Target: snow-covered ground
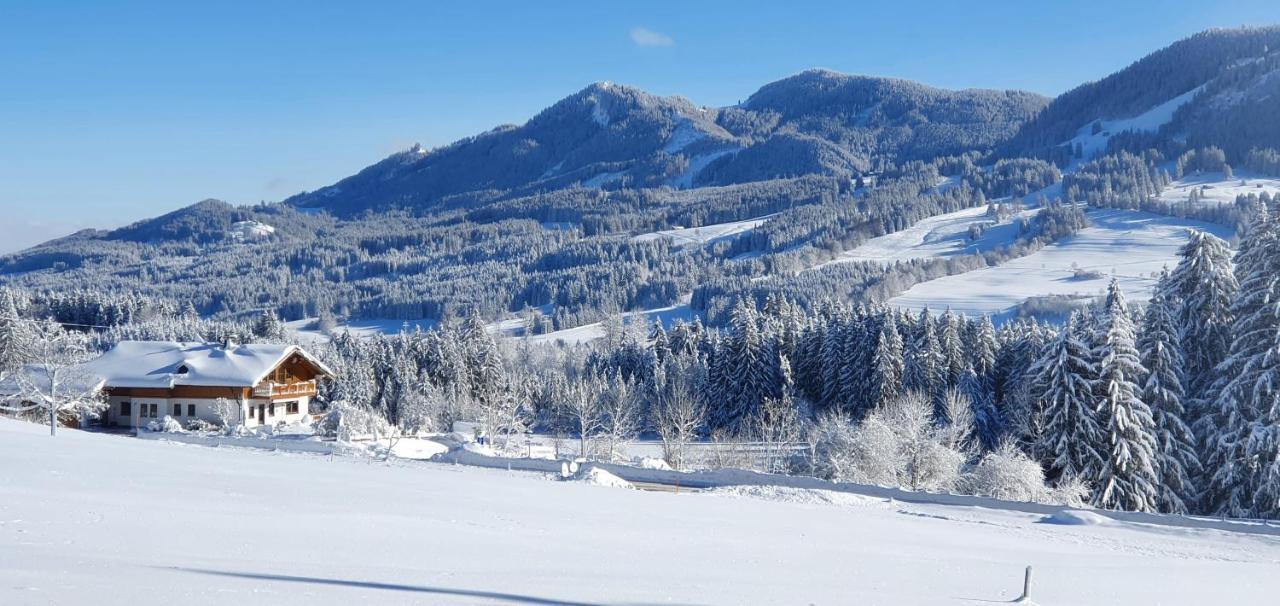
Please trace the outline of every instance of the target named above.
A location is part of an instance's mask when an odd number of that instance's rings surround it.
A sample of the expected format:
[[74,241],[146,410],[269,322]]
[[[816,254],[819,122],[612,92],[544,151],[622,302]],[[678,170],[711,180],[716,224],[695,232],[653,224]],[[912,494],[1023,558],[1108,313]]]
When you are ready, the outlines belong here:
[[266,238],[274,234],[276,230],[273,226],[256,221],[249,220],[245,221],[239,221],[232,224],[228,232],[230,237],[235,240],[246,241]]
[[[853,261],[878,261],[889,262],[912,259],[959,255],[985,252],[1013,242],[1018,236],[1016,219],[1020,217],[1031,218],[1038,209],[1025,210],[1016,217],[999,223],[987,215],[987,207],[982,206],[934,216],[922,220],[905,229],[868,240],[859,246],[841,253],[835,260],[815,266],[813,270],[834,263]],[[969,229],[973,224],[987,227],[982,236],[975,240],[969,239]]]
[[[348,330],[354,337],[369,337],[374,336],[397,335],[403,331],[428,330],[436,326],[436,321],[427,319],[419,320],[375,319],[353,320],[340,324],[334,329],[336,334]],[[285,326],[305,342],[327,341],[329,337],[315,328],[316,318],[305,319],[285,322]]]
[[663,238],[670,238],[676,246],[701,245],[732,237],[751,230],[769,220],[774,215],[768,215],[763,217],[742,221],[721,223],[696,227],[665,230],[636,235],[632,240],[639,241],[648,241]]
[[1234,204],[1237,196],[1251,194],[1260,195],[1265,192],[1274,197],[1280,193],[1280,178],[1258,176],[1244,171],[1233,171],[1233,178],[1227,180],[1222,172],[1218,172],[1189,175],[1172,183],[1161,192],[1159,199],[1165,202],[1176,203],[1187,202],[1193,190],[1198,190],[1201,205],[1213,205]]
[[1083,148],[1083,157],[1086,161],[1104,151],[1111,137],[1122,132],[1154,132],[1171,121],[1177,109],[1192,99],[1203,87],[1198,87],[1159,104],[1136,116],[1125,118],[1100,121],[1100,127],[1095,134],[1092,122],[1080,127],[1076,136],[1064,143],[1073,147],[1078,144]]
[[20,606],[40,604],[256,604],[321,606],[325,604],[973,604],[1007,602],[1019,595],[1023,566],[1035,566],[1034,598],[1040,604],[1192,604],[1268,604],[1280,590],[1280,539],[1269,536],[1129,523],[1071,512],[1053,515],[938,504],[910,504],[876,497],[787,488],[751,487],[673,494],[549,480],[545,476],[457,466],[201,447],[69,431],[51,439],[40,426],[0,419],[0,595],[0,604]]
[[676,188],[687,189],[692,187],[693,181],[699,173],[713,162],[723,156],[740,152],[743,148],[735,146],[692,156],[689,160],[688,168],[682,173],[670,179],[668,184]]
[[[685,296],[677,305],[622,313],[623,320],[627,322],[639,321],[651,326],[655,321],[661,321],[667,329],[677,320],[692,321],[695,315],[689,304],[689,297]],[[561,341],[567,344],[582,344],[605,336],[603,323],[597,322],[576,327],[528,337],[530,343],[553,343]]]
[[[939,312],[947,308],[973,316],[1002,314],[1030,297],[1042,295],[1094,295],[1102,293],[1113,276],[1119,279],[1122,288],[1131,300],[1148,299],[1156,275],[1165,265],[1171,268],[1177,263],[1177,251],[1186,240],[1188,228],[1208,231],[1224,238],[1231,237],[1231,230],[1218,225],[1136,211],[1094,210],[1088,213],[1092,224],[1075,235],[1052,244],[1035,253],[995,266],[921,283],[889,301],[890,306],[917,310],[926,306]],[[1097,272],[1096,277],[1077,275],[1076,271]]]

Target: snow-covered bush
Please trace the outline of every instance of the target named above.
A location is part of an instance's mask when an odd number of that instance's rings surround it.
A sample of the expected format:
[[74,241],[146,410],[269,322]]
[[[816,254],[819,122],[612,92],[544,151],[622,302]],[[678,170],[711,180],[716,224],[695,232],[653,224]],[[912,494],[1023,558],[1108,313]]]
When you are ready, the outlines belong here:
[[1085,506],[1091,490],[1086,483],[1073,476],[1062,477],[1055,486],[1046,486],[1044,470],[1041,465],[1029,457],[1012,442],[1006,442],[985,456],[964,478],[963,485],[965,492],[1005,500],[1047,503],[1078,507]]
[[170,416],[166,415],[159,421],[152,421],[147,424],[147,429],[153,432],[176,433],[185,433],[181,423]]
[[345,402],[336,402],[331,407],[330,413],[317,425],[317,431],[327,431],[332,429],[334,437],[347,442],[359,439],[384,439],[398,434],[395,427],[386,421],[385,417],[365,407],[349,404]]
[[953,430],[938,428],[934,421],[932,403],[923,395],[911,393],[870,414],[856,432],[855,437],[860,453],[860,464],[854,468],[864,474],[860,481],[883,484],[892,477],[890,484],[914,490],[945,492],[953,490],[959,481],[961,468],[966,458],[962,452],[947,445],[944,440],[955,434]]
[[335,404],[329,407],[325,414],[315,421],[313,427],[316,435],[324,437],[336,437],[341,423],[342,415],[339,405]]
[[968,492],[978,495],[1013,501],[1043,501],[1047,499],[1049,491],[1045,484],[1044,472],[1039,463],[1033,460],[1012,443],[1008,442],[1002,444],[995,450],[985,455],[966,477],[965,484]]
[[856,463],[855,448],[855,428],[850,419],[838,411],[822,415],[811,427],[808,434],[809,458],[812,475],[836,481],[849,481]]
[[231,401],[225,398],[218,398],[214,401],[213,408],[214,414],[218,419],[220,424],[224,429],[239,425],[239,403]]
[[920,394],[908,394],[869,415],[859,426],[851,426],[847,418],[838,414],[825,416],[816,423],[810,436],[811,460],[816,475],[837,481],[845,481],[938,492],[952,491],[958,486],[966,456],[962,451],[950,445],[972,431],[951,425],[940,428],[934,422],[931,403]]
[[1057,483],[1048,490],[1046,501],[1055,504],[1060,504],[1075,507],[1086,507],[1088,499],[1092,492],[1092,488],[1088,482],[1076,476],[1066,476],[1059,479]]
[[220,429],[220,426],[200,418],[196,418],[188,421],[186,428],[187,431],[203,433],[207,433],[216,431]]

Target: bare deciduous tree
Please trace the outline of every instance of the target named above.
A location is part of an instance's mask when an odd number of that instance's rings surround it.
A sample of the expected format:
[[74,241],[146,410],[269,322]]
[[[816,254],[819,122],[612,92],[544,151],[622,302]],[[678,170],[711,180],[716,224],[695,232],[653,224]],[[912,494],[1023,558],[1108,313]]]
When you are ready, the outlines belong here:
[[685,365],[673,360],[668,373],[661,370],[655,378],[654,411],[656,429],[663,445],[664,458],[673,469],[684,469],[688,462],[687,447],[696,438],[705,421],[705,411],[702,398],[698,392],[702,365]]
[[28,364],[10,372],[7,383],[13,388],[7,402],[0,410],[21,414],[39,411],[47,416],[51,436],[56,435],[56,428],[60,419],[65,420],[94,417],[107,406],[100,388],[100,380],[86,371],[82,365],[92,356],[82,335],[65,330],[56,322],[46,320],[31,323],[26,348]]

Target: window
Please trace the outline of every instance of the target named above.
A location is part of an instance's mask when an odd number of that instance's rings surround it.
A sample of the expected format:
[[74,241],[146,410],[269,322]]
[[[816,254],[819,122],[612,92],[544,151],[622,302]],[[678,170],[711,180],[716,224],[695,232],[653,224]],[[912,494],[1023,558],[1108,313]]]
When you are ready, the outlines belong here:
[[181,416],[182,407],[181,404],[176,404],[176,403],[172,405],[172,416],[177,417]]
[[131,416],[131,402],[125,401],[120,403],[120,415],[125,417]]
[[272,418],[275,414],[275,403],[273,402],[269,405],[268,410],[268,416],[272,416]]
[[299,411],[299,405],[298,401],[290,401],[285,403],[286,407],[286,414],[297,414]]
[[158,404],[152,402],[149,406],[148,415],[146,415],[150,418],[156,418],[158,413]]
[[187,415],[193,418],[196,414],[196,404],[188,404],[187,409]]

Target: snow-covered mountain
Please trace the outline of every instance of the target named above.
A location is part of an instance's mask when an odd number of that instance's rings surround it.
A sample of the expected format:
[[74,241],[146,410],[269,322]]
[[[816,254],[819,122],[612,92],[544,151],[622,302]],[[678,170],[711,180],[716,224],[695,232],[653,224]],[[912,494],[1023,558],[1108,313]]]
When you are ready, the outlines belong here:
[[[688,304],[688,312],[719,323],[737,298],[785,294],[810,306],[825,298],[886,301],[906,292],[930,292],[918,283],[1010,261],[1054,239],[1059,247],[1080,246],[1066,231],[1047,236],[1031,224],[1041,199],[1069,198],[1101,207],[1165,214],[1222,225],[1227,236],[1241,220],[1231,209],[1236,196],[1269,193],[1280,142],[1280,27],[1208,31],[1172,44],[1103,79],[1082,85],[1052,100],[1021,91],[945,90],[907,81],[810,70],[763,86],[740,105],[716,108],[612,83],[595,83],[547,108],[521,125],[506,125],[434,150],[413,146],[324,188],[276,203],[241,208],[212,199],[116,230],[80,232],[0,259],[0,283],[47,290],[75,287],[140,293],[192,303],[201,314],[235,316],[272,306],[292,321],[329,313],[362,320],[428,320],[475,311],[495,322],[523,310],[542,333],[600,322],[609,313],[667,309]],[[936,232],[929,219],[956,228],[924,247],[943,254],[918,256],[915,232]],[[978,209],[992,201],[1022,209],[994,220]],[[1169,244],[1146,260],[1155,268],[1168,261]],[[1141,236],[1118,246],[1152,253]],[[1084,297],[1095,294],[1097,283],[1071,283]],[[1235,182],[1230,168],[1250,170],[1248,183]],[[1169,232],[1178,238],[1194,220]]]
[[1105,150],[1108,139],[1123,133],[1138,135],[1140,141],[1129,148],[1175,139],[1198,146],[1215,145],[1242,155],[1252,148],[1277,146],[1276,104],[1277,71],[1280,67],[1280,26],[1208,30],[1163,48],[1100,80],[1083,84],[1055,98],[1044,110],[1027,122],[1003,149],[1009,155],[1071,154],[1078,143],[1089,156]]
[[303,208],[322,208],[341,217],[368,209],[423,208],[449,200],[468,205],[489,196],[581,186],[610,189],[740,183],[807,174],[854,175],[868,171],[872,159],[915,159],[985,148],[1000,143],[1049,101],[1042,96],[1019,91],[949,91],[900,80],[852,76],[814,69],[763,87],[742,105],[728,108],[700,107],[681,97],[659,97],[625,85],[598,82],[560,101],[520,126],[506,125],[434,150],[416,147],[394,155],[328,187],[288,199],[286,203]]

